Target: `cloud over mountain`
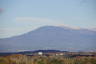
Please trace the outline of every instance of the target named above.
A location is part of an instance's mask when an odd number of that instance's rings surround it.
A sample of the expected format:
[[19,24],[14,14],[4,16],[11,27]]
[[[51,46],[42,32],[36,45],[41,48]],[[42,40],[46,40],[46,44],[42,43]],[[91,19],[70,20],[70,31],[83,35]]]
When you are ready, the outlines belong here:
[[26,21],[37,22],[48,22],[53,21],[46,18],[40,18],[36,17],[38,18],[34,17],[18,17],[17,16],[16,21],[24,21],[22,22]]

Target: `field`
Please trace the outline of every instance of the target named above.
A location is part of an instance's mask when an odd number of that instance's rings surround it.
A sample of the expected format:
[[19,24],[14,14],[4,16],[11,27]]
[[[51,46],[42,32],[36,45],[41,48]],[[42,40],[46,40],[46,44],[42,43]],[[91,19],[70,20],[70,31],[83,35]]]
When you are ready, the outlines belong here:
[[0,64],[96,64],[96,57],[90,57],[92,56],[84,57],[74,57],[70,58],[72,57],[57,56],[47,56],[41,55],[31,56],[20,54],[11,54],[13,55],[1,56],[0,57]]

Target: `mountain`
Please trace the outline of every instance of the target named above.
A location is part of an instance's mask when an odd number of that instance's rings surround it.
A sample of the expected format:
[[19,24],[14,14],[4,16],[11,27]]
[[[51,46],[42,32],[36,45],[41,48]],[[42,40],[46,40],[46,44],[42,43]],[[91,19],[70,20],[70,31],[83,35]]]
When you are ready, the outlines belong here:
[[13,50],[27,50],[32,49],[30,50],[39,49],[51,49],[66,50],[72,50],[70,51],[79,50],[83,50],[81,51],[85,50],[88,51],[94,49],[95,51],[96,47],[96,31],[94,31],[86,29],[74,29],[66,27],[54,26],[44,26],[42,27],[41,27],[35,30],[19,36],[15,36],[10,38],[0,39],[0,50],[10,50],[8,49]]

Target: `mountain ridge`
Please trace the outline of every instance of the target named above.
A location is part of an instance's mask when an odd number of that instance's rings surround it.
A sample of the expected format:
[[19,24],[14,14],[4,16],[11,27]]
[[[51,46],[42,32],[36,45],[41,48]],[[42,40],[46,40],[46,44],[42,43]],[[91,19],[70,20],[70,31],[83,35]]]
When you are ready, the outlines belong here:
[[74,27],[62,26],[56,25],[58,26],[47,25],[49,26],[42,26],[36,29],[23,34],[15,36],[4,38],[0,38],[0,40],[5,39],[7,39],[20,36],[27,34],[31,32],[35,32],[33,31],[40,29],[47,27],[56,27],[64,29],[76,30],[77,31],[82,30],[86,30],[92,32],[96,32],[96,29],[95,31],[96,28],[90,29],[86,28],[81,28],[79,27],[79,29],[75,29],[78,28],[78,27]]
[[[41,49],[45,48],[60,49],[68,49],[72,50],[77,49],[83,50],[86,49],[84,50],[92,49],[96,48],[96,43],[95,45],[96,39],[96,32],[94,31],[92,31],[85,29],[74,30],[69,28],[64,27],[52,26],[44,26],[42,27],[41,27],[35,30],[22,35],[9,38],[4,39],[0,39],[0,44],[2,48],[1,47],[1,51],[3,49],[14,49],[12,50],[21,49]],[[87,48],[86,46],[87,44]]]

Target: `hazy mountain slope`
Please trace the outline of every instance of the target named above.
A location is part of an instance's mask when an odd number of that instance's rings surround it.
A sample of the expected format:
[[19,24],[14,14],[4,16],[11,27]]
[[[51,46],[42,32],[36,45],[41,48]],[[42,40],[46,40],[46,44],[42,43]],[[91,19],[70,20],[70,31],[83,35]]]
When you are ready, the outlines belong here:
[[48,26],[43,26],[45,27],[41,27],[35,30],[30,32],[23,35],[18,36],[10,38],[2,39],[0,39],[0,48],[1,50],[6,49],[14,49],[12,50],[19,49],[41,49],[48,48],[52,49],[50,48],[55,49],[61,49],[63,50],[68,49],[75,50],[73,49],[77,50],[75,49],[82,50],[87,50],[96,48],[96,31],[86,30],[88,29],[83,29],[77,30],[65,27]]

